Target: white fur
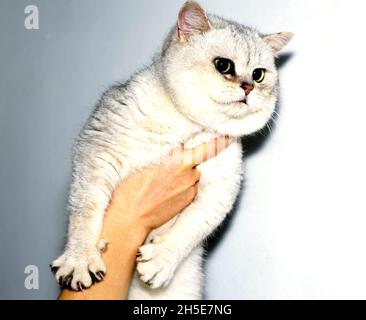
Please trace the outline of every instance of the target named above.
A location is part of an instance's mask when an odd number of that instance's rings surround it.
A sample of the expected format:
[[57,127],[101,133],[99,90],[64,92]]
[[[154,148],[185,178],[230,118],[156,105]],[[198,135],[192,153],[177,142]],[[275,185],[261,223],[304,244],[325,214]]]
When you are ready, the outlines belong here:
[[[193,146],[220,134],[226,134],[236,137],[252,133],[260,129],[267,123],[274,109],[277,96],[277,77],[273,50],[256,31],[214,16],[206,16],[202,10],[194,10],[195,31],[186,30],[183,39],[175,29],[171,32],[161,52],[155,57],[153,65],[136,74],[127,84],[112,87],[103,96],[81,133],[75,148],[73,179],[69,198],[70,219],[67,244],[63,255],[53,262],[53,267],[57,268],[56,279],[61,279],[77,291],[80,286],[89,287],[92,281],[89,271],[99,279],[106,270],[99,250],[106,245],[105,241],[100,242],[104,211],[117,184],[132,172],[148,165],[159,162],[162,156],[190,137]],[[139,251],[136,276],[130,288],[129,297],[133,299],[196,299],[202,297],[202,242],[220,224],[231,209],[239,190],[243,171],[241,145],[235,141],[216,157],[200,165],[201,178],[197,197],[179,216],[151,233]],[[236,79],[228,79],[217,72],[212,61],[216,56],[227,57],[235,62],[237,75]],[[266,79],[247,96],[240,86],[242,81],[251,81],[252,70],[259,67],[267,69]],[[190,3],[181,10],[180,19],[190,19],[191,8],[199,5]],[[197,21],[202,11],[202,22]],[[238,101],[246,98],[247,104]],[[193,23],[191,18],[185,28]],[[201,33],[197,25],[205,31]]]

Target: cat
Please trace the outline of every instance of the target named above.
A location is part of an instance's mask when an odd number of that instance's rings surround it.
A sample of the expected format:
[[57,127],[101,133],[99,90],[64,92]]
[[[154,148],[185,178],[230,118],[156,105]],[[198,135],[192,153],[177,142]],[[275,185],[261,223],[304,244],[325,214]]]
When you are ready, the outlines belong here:
[[[263,128],[272,117],[278,96],[278,76],[275,64],[275,56],[292,39],[292,34],[288,32],[263,35],[256,30],[205,12],[196,1],[186,1],[180,10],[176,26],[171,30],[161,49],[154,57],[151,65],[136,73],[125,84],[112,86],[103,95],[81,132],[74,150],[73,167],[73,180],[70,188],[69,205],[70,216],[67,242],[63,254],[51,264],[58,281],[66,283],[73,291],[91,286],[94,278],[101,280],[106,270],[100,251],[106,242],[100,239],[104,213],[114,188],[133,171],[158,162],[162,156],[191,137],[193,146],[219,135],[227,135],[236,138],[251,134]],[[203,298],[202,241],[218,227],[232,207],[239,192],[243,171],[242,149],[238,140],[234,140],[227,148],[215,157],[200,165],[201,176],[198,193],[194,201],[175,218],[151,233],[139,250],[135,275],[129,291],[129,299],[199,299]]]

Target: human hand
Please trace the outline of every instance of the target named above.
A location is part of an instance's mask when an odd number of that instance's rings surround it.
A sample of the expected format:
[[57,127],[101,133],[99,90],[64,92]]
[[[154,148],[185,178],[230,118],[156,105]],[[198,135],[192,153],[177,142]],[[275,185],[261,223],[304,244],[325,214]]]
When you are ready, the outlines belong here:
[[168,221],[192,202],[197,193],[200,176],[200,172],[196,169],[196,166],[212,157],[216,155],[228,146],[231,142],[230,138],[226,137],[218,137],[193,149],[178,149],[173,151],[165,163],[158,165],[145,168],[132,174],[121,183],[114,192],[108,212],[113,212],[113,217],[108,217],[113,221],[111,224],[114,229],[116,224],[131,225],[130,229],[141,233],[146,237],[150,231],[162,225]]

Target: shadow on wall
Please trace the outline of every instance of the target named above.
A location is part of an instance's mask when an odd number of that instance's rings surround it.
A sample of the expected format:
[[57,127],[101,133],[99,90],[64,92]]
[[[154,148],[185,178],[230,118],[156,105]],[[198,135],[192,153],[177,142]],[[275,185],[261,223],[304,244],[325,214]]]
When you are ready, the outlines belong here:
[[[269,122],[267,126],[255,134],[250,136],[248,136],[241,140],[244,155],[247,158],[261,150],[270,137],[271,134],[275,131],[276,125],[277,114],[279,114],[281,109],[281,99],[279,96],[279,100],[276,106],[275,113],[273,117]],[[217,248],[218,244],[224,236],[226,232],[230,227],[232,220],[233,222],[232,216],[235,215],[240,205],[241,197],[238,197],[233,206],[232,210],[224,221],[213,234],[213,235],[209,237],[205,243],[206,257],[209,257],[214,251]],[[282,69],[293,56],[293,53],[285,53],[280,55],[276,60],[276,65],[278,69]],[[240,192],[244,192],[243,191],[245,184],[245,176],[244,180],[241,185]],[[205,270],[207,258],[206,260],[205,258],[203,267]]]

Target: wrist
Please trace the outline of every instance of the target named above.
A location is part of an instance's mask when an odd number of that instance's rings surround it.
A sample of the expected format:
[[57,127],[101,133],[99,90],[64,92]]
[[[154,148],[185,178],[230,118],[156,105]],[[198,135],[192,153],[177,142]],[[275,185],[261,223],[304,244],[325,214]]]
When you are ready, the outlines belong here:
[[147,228],[137,220],[131,218],[126,214],[121,217],[120,212],[112,212],[114,211],[111,207],[105,216],[103,225],[102,238],[106,240],[111,243],[114,242],[114,243],[127,242],[129,243],[132,249],[136,249],[143,244],[149,232],[148,228]]

